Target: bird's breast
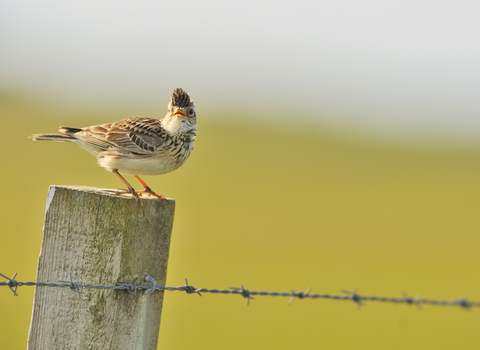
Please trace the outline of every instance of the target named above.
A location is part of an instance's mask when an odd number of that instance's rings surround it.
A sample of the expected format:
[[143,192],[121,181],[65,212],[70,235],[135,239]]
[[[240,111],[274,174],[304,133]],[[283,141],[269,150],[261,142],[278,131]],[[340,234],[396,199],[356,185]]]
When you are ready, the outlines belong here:
[[118,154],[107,152],[102,152],[97,159],[100,165],[110,171],[116,169],[121,173],[131,175],[159,175],[171,172],[183,165],[190,155],[193,149],[194,143],[191,138],[183,142],[180,140],[170,140],[163,145],[163,147],[153,154],[145,155],[134,154],[130,153],[126,154]]

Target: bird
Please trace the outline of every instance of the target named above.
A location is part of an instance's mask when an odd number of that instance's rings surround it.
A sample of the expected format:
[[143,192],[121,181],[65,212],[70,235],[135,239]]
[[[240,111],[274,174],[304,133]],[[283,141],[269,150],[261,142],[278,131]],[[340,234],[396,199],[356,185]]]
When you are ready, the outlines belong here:
[[[143,211],[143,204],[139,195],[145,194],[167,201],[163,195],[156,194],[139,176],[148,175],[159,175],[171,172],[182,166],[192,153],[197,132],[196,113],[195,103],[184,89],[178,88],[173,91],[168,107],[168,111],[164,118],[129,117],[116,122],[80,128],[66,127],[60,127],[59,134],[33,134],[29,137],[36,141],[41,140],[66,141],[75,143],[95,156],[100,166],[113,173],[126,185],[127,189],[114,192],[118,194],[131,194],[138,203]],[[137,192],[120,173],[134,176],[145,189]]]

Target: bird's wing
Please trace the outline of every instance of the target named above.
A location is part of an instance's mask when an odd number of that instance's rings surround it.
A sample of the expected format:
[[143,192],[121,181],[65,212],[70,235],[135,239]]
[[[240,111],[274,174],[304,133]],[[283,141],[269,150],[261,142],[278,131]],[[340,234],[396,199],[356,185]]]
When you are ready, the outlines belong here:
[[131,117],[114,123],[99,125],[83,128],[81,132],[76,133],[75,137],[85,142],[105,150],[113,150],[121,152],[131,152],[139,154],[151,154],[155,152],[162,146],[165,141],[165,132],[158,119],[151,118]]

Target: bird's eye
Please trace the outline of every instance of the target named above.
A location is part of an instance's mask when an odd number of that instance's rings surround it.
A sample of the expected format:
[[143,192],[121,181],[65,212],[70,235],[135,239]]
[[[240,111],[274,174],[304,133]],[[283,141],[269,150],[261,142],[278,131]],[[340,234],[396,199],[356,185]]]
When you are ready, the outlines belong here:
[[190,116],[193,116],[195,113],[193,109],[190,109],[188,113]]

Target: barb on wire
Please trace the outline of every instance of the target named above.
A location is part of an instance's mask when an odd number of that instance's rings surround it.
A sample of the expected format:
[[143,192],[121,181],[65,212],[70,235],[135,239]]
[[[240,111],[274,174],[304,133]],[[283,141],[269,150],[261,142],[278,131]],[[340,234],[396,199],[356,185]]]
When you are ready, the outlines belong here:
[[70,290],[76,293],[78,293],[79,299],[81,298],[81,294],[85,293],[81,291],[80,290],[80,284],[77,282],[75,282],[73,281],[71,273],[70,274],[70,281],[60,280],[58,281],[60,282],[69,284],[69,286]]
[[296,291],[292,290],[292,297],[287,304],[287,305],[291,305],[295,300],[297,298],[302,299],[306,297],[308,297],[309,294],[312,289],[310,286],[306,291],[300,292],[294,292]]
[[251,296],[251,294],[249,290],[244,289],[243,284],[240,288],[236,287],[229,287],[235,292],[239,292],[236,294],[241,294],[243,297],[247,299],[247,306],[249,305],[250,299],[255,299],[255,298]]
[[134,283],[137,281],[138,277],[135,277],[133,281],[128,283],[117,283],[117,286],[121,286],[126,288],[124,289],[136,298],[138,297],[136,293],[138,288],[136,284]]
[[317,299],[350,300],[357,304],[358,309],[363,305],[365,301],[373,301],[400,304],[415,305],[420,309],[423,304],[439,306],[457,306],[467,310],[480,307],[480,301],[470,301],[465,298],[461,298],[450,300],[427,299],[420,296],[411,297],[403,291],[401,297],[397,297],[366,296],[358,294],[356,288],[351,291],[341,290],[342,294],[338,295],[330,294],[311,294],[311,287],[304,291],[300,292],[279,292],[253,291],[245,289],[243,285],[240,287],[230,287],[230,289],[219,289],[195,288],[188,284],[188,280],[185,278],[185,285],[177,287],[167,287],[159,285],[153,277],[149,276],[145,276],[145,280],[151,284],[145,285],[136,284],[137,278],[130,282],[122,282],[115,285],[104,285],[84,284],[74,281],[70,273],[70,280],[59,280],[60,283],[40,282],[20,282],[16,280],[17,272],[10,278],[0,273],[0,276],[6,279],[6,282],[0,280],[0,286],[8,286],[12,292],[14,296],[18,296],[17,292],[17,288],[23,286],[52,287],[68,288],[75,293],[77,293],[81,300],[81,294],[85,293],[80,288],[102,289],[113,290],[125,290],[135,297],[138,297],[137,291],[143,290],[146,293],[151,293],[155,291],[181,291],[190,294],[212,293],[213,294],[237,294],[247,299],[247,305],[257,296],[273,296],[290,297],[290,301],[286,304],[291,305],[295,299]]
[[200,292],[192,286],[188,284],[188,281],[186,277],[185,279],[185,287],[184,285],[185,291],[188,295],[189,294],[197,293],[198,295],[202,296]]
[[342,289],[341,292],[345,294],[349,295],[349,297],[353,302],[357,304],[357,308],[359,309],[363,304],[362,301],[362,297],[358,294],[357,293],[357,288],[354,288],[352,292],[348,291]]
[[416,305],[419,310],[423,309],[422,308],[422,306],[419,301],[421,300],[421,296],[410,297],[406,292],[402,292],[404,299],[407,304]]
[[[17,272],[15,272],[12,278],[10,278],[0,273],[0,275],[8,280],[5,285],[7,285],[13,293],[13,296],[18,296],[18,294],[16,292],[19,285],[19,281],[18,283],[15,279],[16,275],[17,277]],[[3,283],[5,283],[4,281]]]
[[458,304],[459,306],[467,310],[471,309],[473,305],[472,306],[472,302],[469,302],[467,299],[463,298],[459,298],[458,300],[457,298]]

